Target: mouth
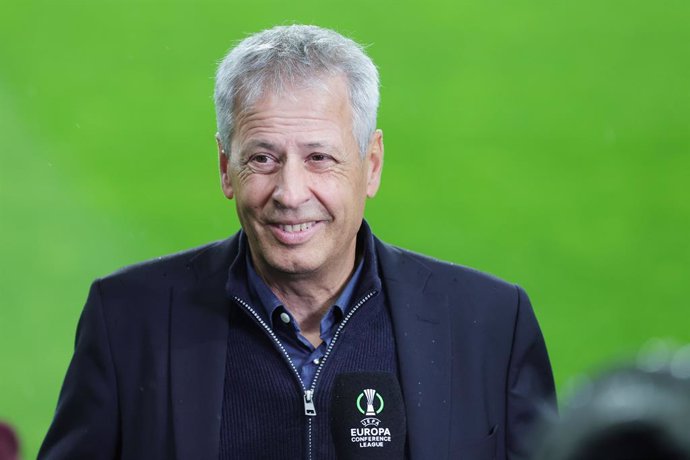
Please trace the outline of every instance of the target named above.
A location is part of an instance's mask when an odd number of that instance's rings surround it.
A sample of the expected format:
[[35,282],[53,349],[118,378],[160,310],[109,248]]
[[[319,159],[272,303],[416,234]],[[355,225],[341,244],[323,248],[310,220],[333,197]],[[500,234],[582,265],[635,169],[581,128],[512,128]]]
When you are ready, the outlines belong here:
[[293,224],[277,224],[277,227],[282,231],[286,233],[296,233],[308,231],[310,229],[316,224],[316,221],[312,221],[308,222]]
[[271,232],[276,240],[282,244],[288,246],[294,246],[303,244],[309,241],[317,232],[323,222],[321,221],[304,221],[306,222],[284,223],[276,222],[270,225]]

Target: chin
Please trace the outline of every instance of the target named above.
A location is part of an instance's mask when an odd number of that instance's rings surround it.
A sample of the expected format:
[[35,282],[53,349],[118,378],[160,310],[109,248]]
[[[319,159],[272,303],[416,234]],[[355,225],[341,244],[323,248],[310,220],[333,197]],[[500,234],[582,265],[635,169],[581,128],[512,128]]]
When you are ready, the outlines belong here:
[[310,273],[318,269],[319,263],[311,258],[302,256],[299,257],[295,254],[287,254],[282,257],[268,257],[264,259],[268,267],[272,270],[287,274],[295,275],[305,273]]
[[270,268],[276,272],[292,276],[305,275],[313,273],[318,268],[302,263],[295,263],[291,264],[282,264],[270,265]]

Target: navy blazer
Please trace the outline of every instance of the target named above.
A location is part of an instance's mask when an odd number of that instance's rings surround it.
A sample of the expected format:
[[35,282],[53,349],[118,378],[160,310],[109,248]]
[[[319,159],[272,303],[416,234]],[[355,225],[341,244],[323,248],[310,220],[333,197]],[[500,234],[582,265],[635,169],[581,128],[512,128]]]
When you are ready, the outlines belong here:
[[[94,282],[79,323],[74,354],[60,394],[55,416],[39,454],[39,459],[217,459],[218,454],[227,343],[229,309],[224,287],[228,268],[238,252],[238,237],[130,267]],[[409,457],[413,460],[465,459],[469,460],[524,459],[524,444],[541,409],[555,409],[555,389],[544,341],[527,296],[521,288],[482,273],[396,248],[375,239],[380,271],[393,322],[401,382],[407,412]]]

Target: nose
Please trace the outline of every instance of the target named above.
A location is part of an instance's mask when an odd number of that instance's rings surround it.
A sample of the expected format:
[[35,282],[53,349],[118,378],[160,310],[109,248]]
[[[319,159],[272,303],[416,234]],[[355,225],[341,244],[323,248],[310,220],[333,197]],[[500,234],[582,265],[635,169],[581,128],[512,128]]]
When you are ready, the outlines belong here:
[[273,200],[282,208],[295,209],[309,201],[311,194],[308,181],[309,179],[305,166],[299,158],[289,158],[285,162],[277,176],[277,183],[272,195]]

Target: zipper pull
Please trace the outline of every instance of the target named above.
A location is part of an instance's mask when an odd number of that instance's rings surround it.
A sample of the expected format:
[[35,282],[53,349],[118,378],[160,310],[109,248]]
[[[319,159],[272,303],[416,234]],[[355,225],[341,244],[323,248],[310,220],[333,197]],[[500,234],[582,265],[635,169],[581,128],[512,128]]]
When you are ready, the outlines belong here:
[[304,401],[305,415],[312,416],[316,416],[316,412],[314,403],[313,399],[314,391],[312,390],[305,390],[304,397]]

